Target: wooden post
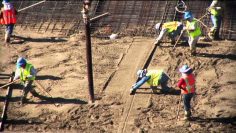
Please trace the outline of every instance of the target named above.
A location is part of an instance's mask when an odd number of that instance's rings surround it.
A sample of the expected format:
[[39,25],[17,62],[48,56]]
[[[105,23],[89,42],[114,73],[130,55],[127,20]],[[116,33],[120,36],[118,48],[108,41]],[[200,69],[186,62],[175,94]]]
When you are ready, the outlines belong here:
[[93,78],[92,61],[92,54],[91,41],[90,24],[89,11],[90,5],[90,1],[88,0],[84,0],[83,3],[83,8],[81,12],[82,14],[85,26],[86,43],[86,49],[87,65],[87,69],[88,85],[89,89],[90,101],[92,103],[94,103],[94,89]]

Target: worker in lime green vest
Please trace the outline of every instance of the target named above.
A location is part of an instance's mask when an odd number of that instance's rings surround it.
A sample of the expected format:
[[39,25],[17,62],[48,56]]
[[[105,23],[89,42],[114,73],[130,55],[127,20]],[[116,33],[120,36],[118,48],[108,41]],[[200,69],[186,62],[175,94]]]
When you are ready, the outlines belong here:
[[208,34],[211,39],[216,40],[220,39],[219,35],[221,23],[222,21],[222,8],[218,6],[217,7],[218,1],[219,0],[213,0],[211,4],[208,9],[209,13],[210,11],[211,16],[211,20],[213,24],[213,26],[210,30],[210,33]]
[[39,94],[33,89],[32,84],[35,79],[36,75],[36,71],[33,65],[27,62],[25,58],[19,57],[21,58],[18,58],[16,65],[16,70],[14,78],[14,80],[20,79],[21,83],[24,87],[23,89],[23,93],[21,99],[21,104],[25,103],[27,99],[26,99],[28,92],[31,92],[32,95],[36,97],[39,97]]
[[188,43],[190,47],[191,55],[195,56],[196,54],[196,45],[198,41],[201,34],[201,30],[196,19],[193,17],[192,13],[188,11],[189,12],[185,12],[184,15],[184,19],[187,20],[186,26],[184,28],[185,32],[186,30],[188,34]]
[[134,84],[130,90],[130,95],[134,95],[137,89],[141,86],[146,82],[150,85],[150,87],[153,91],[154,93],[155,91],[160,84],[161,88],[161,92],[166,93],[170,91],[170,88],[166,85],[168,84],[169,76],[162,70],[152,70],[142,69],[144,70],[139,70],[137,71],[137,75],[140,80],[136,83]]
[[183,24],[180,22],[176,21],[172,21],[172,22],[161,23],[157,23],[155,26],[155,28],[158,32],[160,29],[160,33],[159,35],[154,43],[155,45],[159,45],[163,37],[166,35],[171,39],[171,44],[175,44],[175,38],[179,35],[180,35],[181,32],[183,28]]

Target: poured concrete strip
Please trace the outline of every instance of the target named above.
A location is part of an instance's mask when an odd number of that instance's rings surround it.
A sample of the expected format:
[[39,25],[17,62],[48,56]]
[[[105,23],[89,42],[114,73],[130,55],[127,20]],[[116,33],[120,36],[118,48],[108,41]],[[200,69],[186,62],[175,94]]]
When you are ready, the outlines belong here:
[[[105,91],[106,95],[109,96],[114,95],[121,98],[121,102],[124,103],[124,110],[120,118],[121,120],[119,121],[121,121],[118,128],[118,132],[123,132],[123,130],[126,124],[132,124],[133,118],[138,117],[136,112],[134,111],[130,112],[130,110],[136,110],[137,108],[146,106],[148,102],[149,98],[149,96],[139,95],[136,96],[138,97],[135,101],[135,96],[133,96],[129,95],[129,91],[131,87],[135,82],[137,79],[136,74],[137,70],[143,68],[143,66],[154,47],[153,43],[153,39],[149,39],[144,43],[139,40],[142,38],[135,38],[133,43],[130,48],[127,52],[122,61],[119,67],[111,81],[107,87]],[[141,89],[137,91],[141,91],[150,92],[149,88],[148,90]],[[135,102],[134,107],[134,109],[132,109],[133,101]],[[129,116],[130,120],[127,119]]]

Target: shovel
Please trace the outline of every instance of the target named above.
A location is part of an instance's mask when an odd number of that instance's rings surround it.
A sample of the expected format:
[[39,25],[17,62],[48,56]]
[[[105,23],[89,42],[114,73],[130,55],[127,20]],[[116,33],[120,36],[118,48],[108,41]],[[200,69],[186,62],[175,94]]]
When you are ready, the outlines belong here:
[[1,89],[10,85],[18,81],[20,81],[20,79],[16,79],[18,80],[15,80],[4,85],[0,87],[0,89]]

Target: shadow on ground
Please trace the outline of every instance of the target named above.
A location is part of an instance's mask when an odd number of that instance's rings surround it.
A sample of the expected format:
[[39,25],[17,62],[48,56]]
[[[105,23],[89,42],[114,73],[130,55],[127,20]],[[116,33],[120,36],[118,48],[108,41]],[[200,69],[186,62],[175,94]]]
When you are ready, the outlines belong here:
[[[155,89],[154,91],[149,88],[141,88],[137,89],[135,94],[148,94],[161,95],[161,94],[168,95],[180,95],[181,91],[180,90],[176,90],[172,88],[171,87],[171,91],[169,92],[162,92],[158,89]],[[138,90],[151,90],[149,92],[145,92],[141,91],[141,92]]]
[[[30,100],[30,99],[25,103],[28,104],[52,104],[56,103],[63,104],[87,104],[88,102],[78,99],[69,99],[58,97],[55,98],[43,96],[44,95],[39,95],[38,98],[42,101],[35,102]],[[10,102],[19,102],[21,98],[22,97],[12,97],[11,99],[10,97]],[[1,96],[0,97],[0,102],[4,101],[5,99],[5,97]]]
[[197,56],[202,57],[210,58],[214,58],[225,59],[236,60],[236,55],[234,54],[224,54],[226,55],[222,54],[216,54],[202,53],[198,53]]
[[221,123],[228,124],[236,125],[236,117],[225,117],[211,118],[207,118],[193,117],[192,120],[193,121],[200,123],[207,122],[208,123],[213,122],[217,122]]
[[68,40],[61,38],[52,37],[40,38],[35,38],[25,37],[14,35],[11,37],[15,39],[15,40],[19,40],[19,43],[18,41],[14,42],[13,40],[12,44],[20,44],[26,41],[31,42],[65,42]]
[[46,79],[54,80],[58,80],[63,79],[63,78],[55,76],[49,75],[37,75],[36,79],[37,77],[37,80],[48,80]]

